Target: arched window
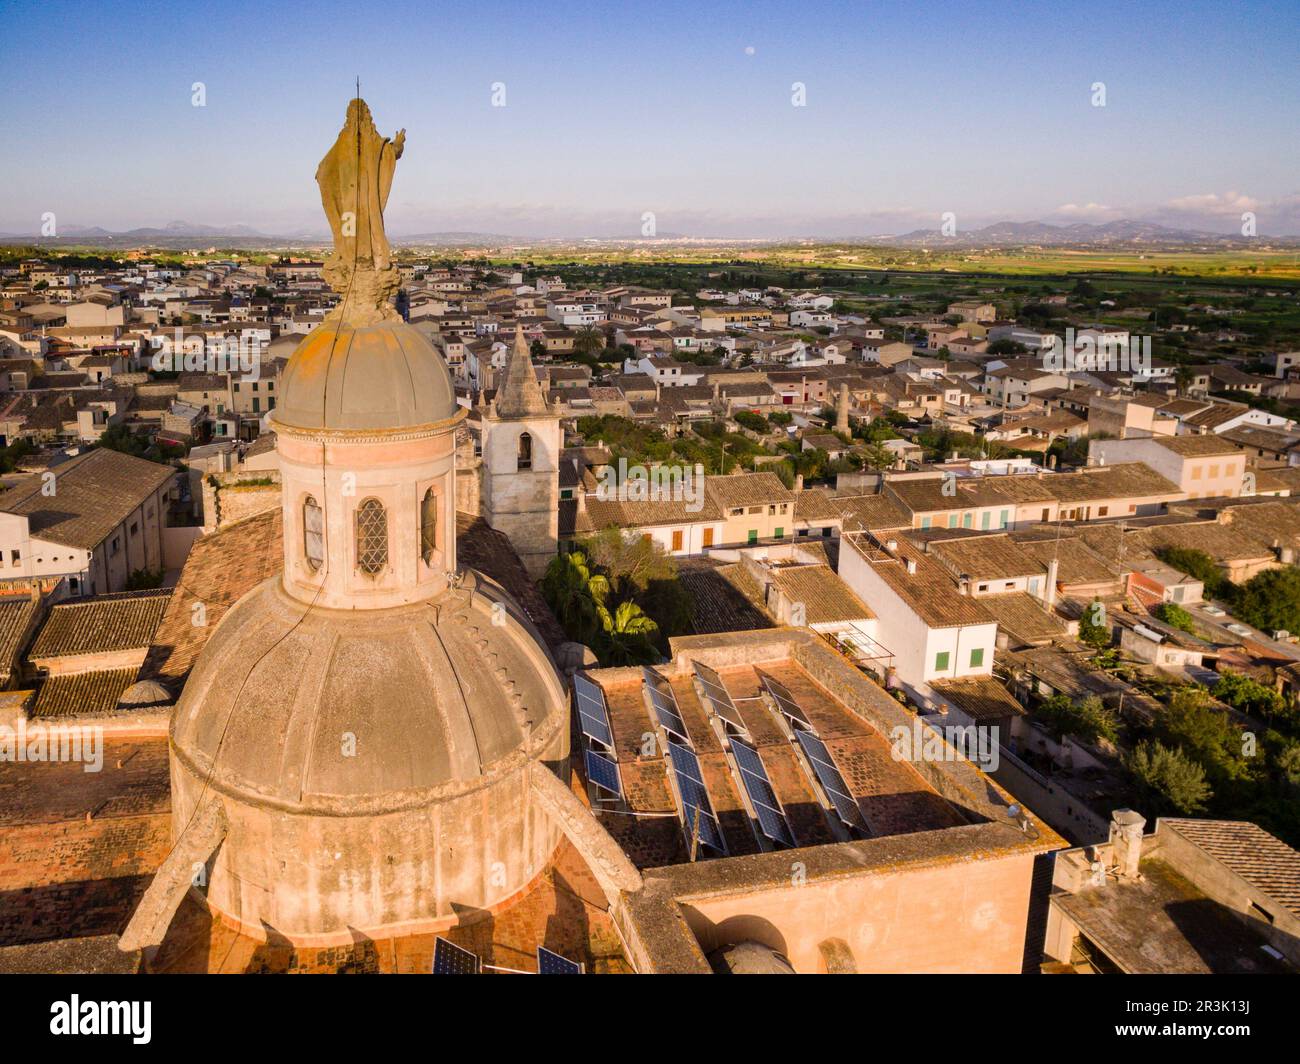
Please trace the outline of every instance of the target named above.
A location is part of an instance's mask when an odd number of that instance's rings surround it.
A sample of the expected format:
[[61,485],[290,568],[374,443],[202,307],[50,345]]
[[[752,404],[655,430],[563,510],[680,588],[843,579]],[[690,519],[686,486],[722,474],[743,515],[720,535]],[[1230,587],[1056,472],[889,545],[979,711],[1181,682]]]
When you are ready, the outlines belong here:
[[313,496],[308,495],[303,504],[303,518],[304,552],[307,563],[312,571],[319,570],[324,562],[323,512]]
[[386,509],[378,499],[368,498],[361,503],[356,512],[356,548],[358,569],[369,575],[376,575],[384,569],[388,560],[388,534]]
[[524,432],[519,436],[518,447],[518,456],[517,469],[522,470],[531,469],[532,463],[532,441],[529,433]]
[[426,565],[432,564],[432,558],[437,546],[437,528],[439,499],[431,487],[424,494],[421,506],[421,556]]

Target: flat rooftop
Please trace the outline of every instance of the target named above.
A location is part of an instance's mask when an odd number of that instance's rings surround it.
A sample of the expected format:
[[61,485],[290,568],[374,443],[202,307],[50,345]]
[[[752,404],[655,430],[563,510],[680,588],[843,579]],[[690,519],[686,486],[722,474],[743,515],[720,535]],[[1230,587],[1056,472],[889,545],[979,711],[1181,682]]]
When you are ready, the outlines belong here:
[[[820,799],[798,748],[769,702],[761,697],[765,675],[783,686],[799,704],[834,759],[868,828],[858,838],[874,838],[954,827],[968,822],[908,762],[894,759],[888,738],[813,678],[796,660],[785,658],[718,669],[787,818],[798,848],[839,842],[832,826],[834,813]],[[639,868],[649,868],[688,862],[687,837],[677,810],[667,764],[639,669],[604,669],[586,673],[604,692],[625,798],[623,806],[598,815],[600,821]],[[654,672],[672,692],[699,759],[702,774],[730,857],[761,852],[736,772],[689,673],[663,665]]]

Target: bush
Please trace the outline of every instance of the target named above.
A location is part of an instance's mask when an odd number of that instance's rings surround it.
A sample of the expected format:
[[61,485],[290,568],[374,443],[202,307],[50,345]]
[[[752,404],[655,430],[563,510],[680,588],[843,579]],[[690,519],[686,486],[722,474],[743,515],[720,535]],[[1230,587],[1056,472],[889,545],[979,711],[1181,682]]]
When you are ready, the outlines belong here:
[[1125,763],[1140,798],[1148,807],[1147,814],[1166,815],[1171,813],[1190,815],[1203,810],[1212,796],[1212,790],[1206,782],[1203,768],[1177,749],[1172,749],[1154,741],[1144,741],[1136,747]]
[[1166,602],[1157,607],[1154,612],[1155,616],[1167,624],[1188,633],[1195,634],[1195,623],[1190,613],[1176,603]]
[[1171,547],[1155,550],[1157,557],[1168,565],[1202,582],[1205,589],[1206,596],[1213,599],[1226,599],[1231,601],[1235,587],[1224,575],[1212,557],[1204,551],[1188,548]]
[[1088,696],[1076,703],[1063,694],[1057,694],[1043,702],[1036,714],[1057,740],[1071,735],[1088,742],[1094,742],[1103,738],[1115,743],[1119,735],[1119,722],[1115,714],[1104,706],[1098,696]]
[[1078,639],[1100,651],[1109,646],[1111,641],[1111,628],[1106,617],[1104,606],[1098,597],[1087,607],[1080,619]]
[[1300,569],[1293,566],[1263,571],[1239,588],[1233,604],[1233,613],[1247,623],[1265,632],[1280,630],[1300,632]]

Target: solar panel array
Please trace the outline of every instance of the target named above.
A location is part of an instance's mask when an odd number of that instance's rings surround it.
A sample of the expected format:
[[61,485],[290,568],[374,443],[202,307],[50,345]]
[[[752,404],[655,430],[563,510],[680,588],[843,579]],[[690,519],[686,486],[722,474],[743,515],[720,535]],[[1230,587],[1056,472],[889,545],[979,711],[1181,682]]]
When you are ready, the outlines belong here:
[[771,785],[770,780],[757,750],[733,735],[730,739],[730,746],[738,767],[741,780],[748,795],[763,834],[772,841],[791,847],[796,846],[788,821]]
[[435,939],[435,948],[432,970],[433,974],[481,974],[481,963],[479,957],[441,937]]
[[603,692],[598,686],[581,674],[575,674],[573,680],[582,733],[589,738],[599,743],[607,749],[613,750],[613,741]]
[[588,749],[585,753],[585,763],[587,779],[592,783],[617,797],[622,797],[621,779],[617,763],[598,752]]
[[699,840],[719,853],[726,853],[726,848],[703,778],[699,762],[693,750],[670,741],[668,745],[669,756],[683,809],[685,827],[692,838],[698,833]]
[[725,722],[743,733],[747,733],[747,728],[721,678],[715,670],[695,660],[693,664],[694,671],[715,714]]
[[583,964],[570,960],[538,945],[537,951],[538,975],[559,974],[584,974]]
[[787,688],[771,677],[764,674],[762,680],[768,692],[776,703],[779,711],[796,725],[807,729],[816,735],[816,730],[804,711]]
[[817,777],[840,818],[846,826],[870,833],[859,808],[825,744],[818,737],[807,731],[797,729],[795,734]]
[[678,738],[686,746],[693,746],[677,704],[675,696],[669,686],[665,684],[661,685],[658,676],[653,670],[643,666],[643,675],[645,686],[649,694],[654,712],[659,723],[667,733]]

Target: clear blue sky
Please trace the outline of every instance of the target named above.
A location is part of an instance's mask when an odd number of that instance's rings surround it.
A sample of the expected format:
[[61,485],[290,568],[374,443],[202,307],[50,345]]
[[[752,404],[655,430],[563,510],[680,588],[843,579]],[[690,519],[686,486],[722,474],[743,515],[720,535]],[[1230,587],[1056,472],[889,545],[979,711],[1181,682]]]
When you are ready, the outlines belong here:
[[[646,210],[655,212],[659,231],[703,235],[861,235],[937,226],[940,212],[954,211],[962,228],[1006,218],[1099,221],[1131,216],[1235,232],[1243,208],[1257,211],[1261,233],[1300,233],[1300,2],[1045,3],[607,3],[72,3],[0,1],[4,78],[0,93],[0,232],[35,232],[43,211],[55,211],[61,227],[243,223],[268,232],[324,229],[312,173],[340,127],[356,73],[382,133],[408,130],[388,214],[394,234],[461,229],[528,235],[634,235]],[[206,83],[207,107],[191,107],[191,84]],[[506,84],[506,107],[491,107],[492,83]],[[807,107],[791,106],[792,83],[805,83]],[[1092,83],[1106,85],[1107,107],[1091,106]]]

